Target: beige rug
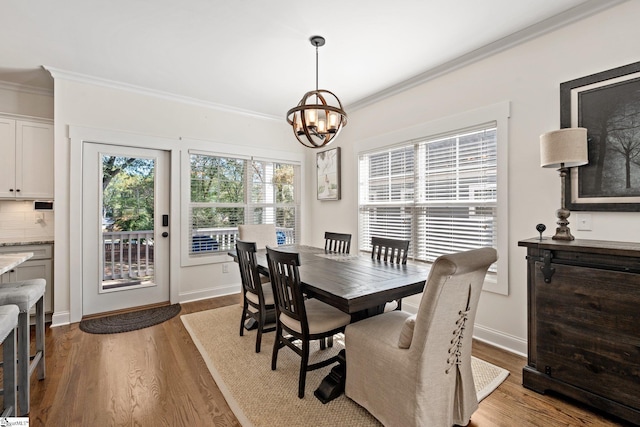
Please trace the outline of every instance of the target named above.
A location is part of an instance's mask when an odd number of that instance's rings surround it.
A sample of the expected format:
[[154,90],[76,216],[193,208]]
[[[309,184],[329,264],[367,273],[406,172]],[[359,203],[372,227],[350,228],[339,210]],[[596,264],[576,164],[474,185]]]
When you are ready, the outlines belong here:
[[[271,371],[271,354],[274,333],[263,334],[261,353],[255,354],[255,331],[245,332],[244,338],[238,335],[241,308],[239,304],[217,309],[183,315],[181,319],[203,357],[213,377],[240,423],[245,427],[276,426],[322,426],[333,427],[338,425],[359,426],[380,426],[379,422],[360,406],[343,395],[325,405],[316,399],[313,393],[323,379],[330,371],[331,366],[307,373],[305,396],[302,400],[297,397],[299,366],[300,358],[286,347],[279,352],[277,370]],[[491,393],[508,375],[508,371],[473,357],[472,366],[479,401]],[[310,362],[338,352],[345,344],[337,338],[333,347],[320,353],[318,348],[312,348]]]

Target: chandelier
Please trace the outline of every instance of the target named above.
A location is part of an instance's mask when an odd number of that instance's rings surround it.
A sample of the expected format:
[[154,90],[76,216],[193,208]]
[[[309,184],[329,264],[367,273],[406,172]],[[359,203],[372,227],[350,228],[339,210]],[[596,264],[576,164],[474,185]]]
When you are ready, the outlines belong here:
[[300,143],[309,148],[321,148],[331,143],[347,123],[347,114],[343,109],[340,101],[335,94],[327,90],[318,90],[318,47],[325,45],[325,39],[321,36],[311,36],[310,41],[316,49],[316,89],[305,93],[298,105],[287,112],[287,121],[292,127],[294,134]]

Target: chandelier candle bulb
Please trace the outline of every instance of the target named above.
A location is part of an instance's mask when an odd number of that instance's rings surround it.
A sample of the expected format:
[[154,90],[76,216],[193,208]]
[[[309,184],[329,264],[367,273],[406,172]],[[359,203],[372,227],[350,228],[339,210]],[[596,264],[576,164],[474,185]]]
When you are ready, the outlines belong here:
[[334,113],[329,113],[329,117],[328,121],[329,121],[328,131],[331,132],[335,132],[337,128],[337,115]]
[[308,110],[307,113],[307,120],[308,126],[313,127],[317,126],[316,125],[317,119],[317,114],[316,110]]

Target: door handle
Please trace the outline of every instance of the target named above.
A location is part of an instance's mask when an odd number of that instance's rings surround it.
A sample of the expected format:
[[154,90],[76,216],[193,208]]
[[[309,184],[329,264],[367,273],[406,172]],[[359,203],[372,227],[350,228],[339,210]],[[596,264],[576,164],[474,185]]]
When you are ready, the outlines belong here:
[[165,232],[162,233],[162,237],[166,238],[167,237],[169,236],[169,233],[165,231]]

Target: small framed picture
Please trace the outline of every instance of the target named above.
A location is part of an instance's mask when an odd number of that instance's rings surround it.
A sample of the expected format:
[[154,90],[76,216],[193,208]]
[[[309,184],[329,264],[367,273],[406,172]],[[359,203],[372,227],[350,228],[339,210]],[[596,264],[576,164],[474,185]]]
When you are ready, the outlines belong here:
[[316,157],[317,177],[317,200],[340,200],[341,194],[340,185],[341,187],[340,176],[341,165],[340,162],[340,148],[336,147],[322,152],[317,153]]

